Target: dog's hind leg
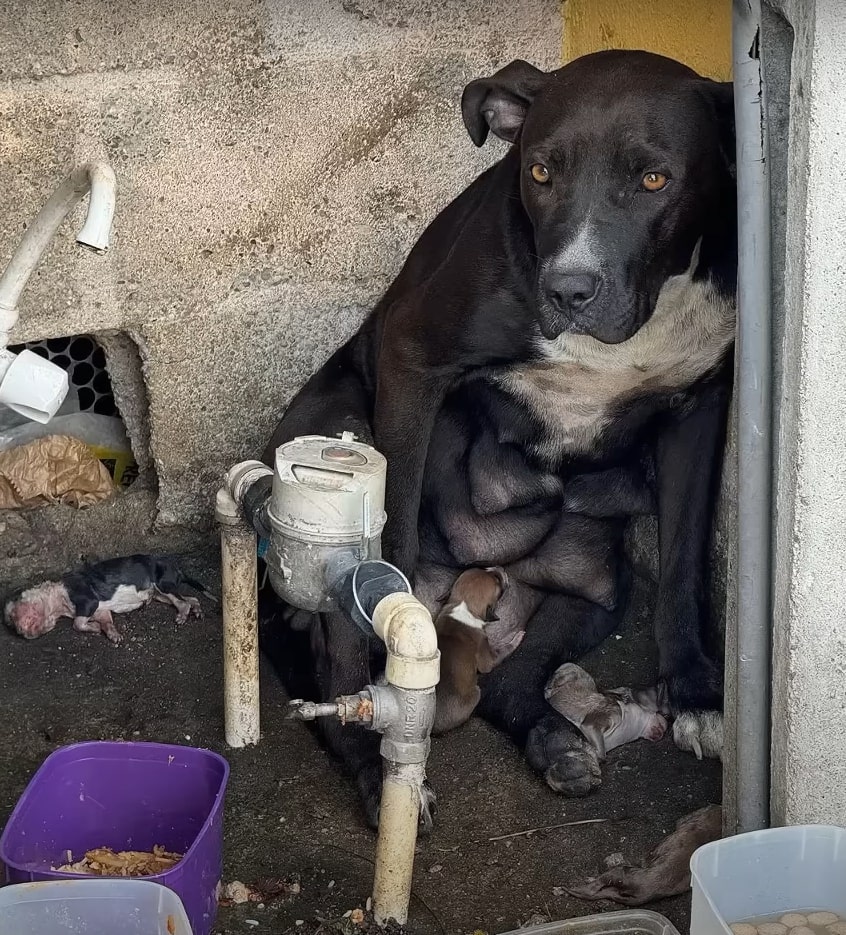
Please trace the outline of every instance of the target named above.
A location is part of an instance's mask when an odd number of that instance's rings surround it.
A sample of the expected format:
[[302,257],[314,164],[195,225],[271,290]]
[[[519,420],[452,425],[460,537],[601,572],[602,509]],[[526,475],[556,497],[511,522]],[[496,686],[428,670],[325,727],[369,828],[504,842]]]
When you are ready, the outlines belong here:
[[114,644],[118,644],[123,640],[123,636],[116,627],[112,614],[109,610],[98,608],[91,617],[90,620],[96,622],[99,626],[100,631]]
[[361,333],[338,350],[310,379],[290,403],[261,456],[264,463],[273,466],[276,448],[298,436],[320,434],[332,437],[347,431],[353,432],[359,442],[373,445],[372,418],[372,403],[367,390],[356,368],[356,358],[363,340]]
[[190,596],[184,597],[168,591],[163,591],[157,588],[153,593],[152,599],[162,603],[166,603],[171,605],[177,610],[177,623],[185,623],[191,614],[202,617],[202,610],[198,599]]

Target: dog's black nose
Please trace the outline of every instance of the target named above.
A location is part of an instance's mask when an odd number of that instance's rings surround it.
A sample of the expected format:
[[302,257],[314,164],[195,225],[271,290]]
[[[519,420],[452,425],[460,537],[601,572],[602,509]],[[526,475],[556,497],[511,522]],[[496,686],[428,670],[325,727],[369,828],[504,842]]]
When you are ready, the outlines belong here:
[[549,302],[560,312],[565,314],[578,312],[584,309],[596,298],[601,284],[598,276],[589,272],[561,272],[548,275],[546,285],[546,291]]

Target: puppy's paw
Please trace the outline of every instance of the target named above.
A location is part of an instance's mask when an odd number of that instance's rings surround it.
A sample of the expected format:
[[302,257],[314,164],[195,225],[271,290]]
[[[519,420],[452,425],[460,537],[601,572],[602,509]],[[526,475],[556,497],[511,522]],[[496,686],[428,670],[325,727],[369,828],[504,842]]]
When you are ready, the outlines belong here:
[[649,891],[649,881],[646,877],[645,871],[640,868],[624,865],[614,867],[595,878],[588,878],[584,883],[564,888],[569,895],[579,900],[591,902],[606,899],[625,905],[638,906],[660,897]]
[[693,752],[700,761],[704,757],[721,759],[722,755],[724,730],[722,713],[715,710],[681,711],[676,717],[673,724],[673,739],[677,747],[684,751]]
[[583,797],[600,787],[602,779],[599,756],[595,748],[589,743],[563,718],[555,713],[543,718],[531,731],[527,739],[526,754],[529,764],[543,775],[548,785],[554,790],[569,797]]

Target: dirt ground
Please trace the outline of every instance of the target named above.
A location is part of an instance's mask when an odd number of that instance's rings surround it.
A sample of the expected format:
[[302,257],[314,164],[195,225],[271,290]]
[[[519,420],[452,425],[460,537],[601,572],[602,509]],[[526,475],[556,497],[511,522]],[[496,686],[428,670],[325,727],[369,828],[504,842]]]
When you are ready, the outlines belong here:
[[[336,770],[307,727],[284,719],[286,698],[272,670],[262,666],[262,743],[246,751],[229,751],[223,742],[221,628],[216,606],[204,601],[206,619],[177,627],[169,610],[159,604],[125,617],[126,641],[117,648],[101,637],[73,632],[68,624],[34,642],[24,642],[2,627],[0,638],[0,823],[5,820],[36,767],[58,746],[88,739],[143,739],[208,747],[226,755],[232,769],[225,810],[225,881],[284,878],[299,883],[299,892],[262,907],[254,903],[221,910],[214,932],[264,935],[333,929],[328,922],[365,903],[372,879],[375,836],[363,826],[354,791]],[[506,737],[476,719],[459,731],[434,742],[428,772],[440,798],[435,833],[419,844],[409,929],[421,935],[472,932],[503,933],[532,921],[557,920],[620,907],[579,902],[561,894],[560,887],[602,871],[604,857],[618,851],[635,860],[650,850],[684,813],[719,799],[720,764],[700,763],[665,740],[655,745],[642,741],[609,753],[602,790],[584,800],[564,800],[535,776]],[[648,636],[648,590],[640,584],[624,627],[583,663],[603,686],[648,682],[654,672],[654,651]],[[669,917],[684,934],[688,923],[689,895],[649,906]],[[603,822],[556,829],[548,826],[594,818]]]

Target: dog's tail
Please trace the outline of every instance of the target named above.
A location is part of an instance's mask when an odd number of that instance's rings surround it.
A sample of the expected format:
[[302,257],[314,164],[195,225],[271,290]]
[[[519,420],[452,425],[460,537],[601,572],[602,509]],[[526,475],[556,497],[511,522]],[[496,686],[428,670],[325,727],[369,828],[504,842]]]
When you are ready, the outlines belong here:
[[185,583],[202,594],[214,603],[220,602],[218,596],[208,590],[204,584],[196,579],[183,573],[182,577]]
[[149,558],[157,562],[166,564],[171,570],[171,574],[175,572],[179,581],[185,584],[202,594],[214,603],[219,603],[219,597],[209,590],[205,584],[185,573],[182,562],[183,556],[172,553],[157,553]]

